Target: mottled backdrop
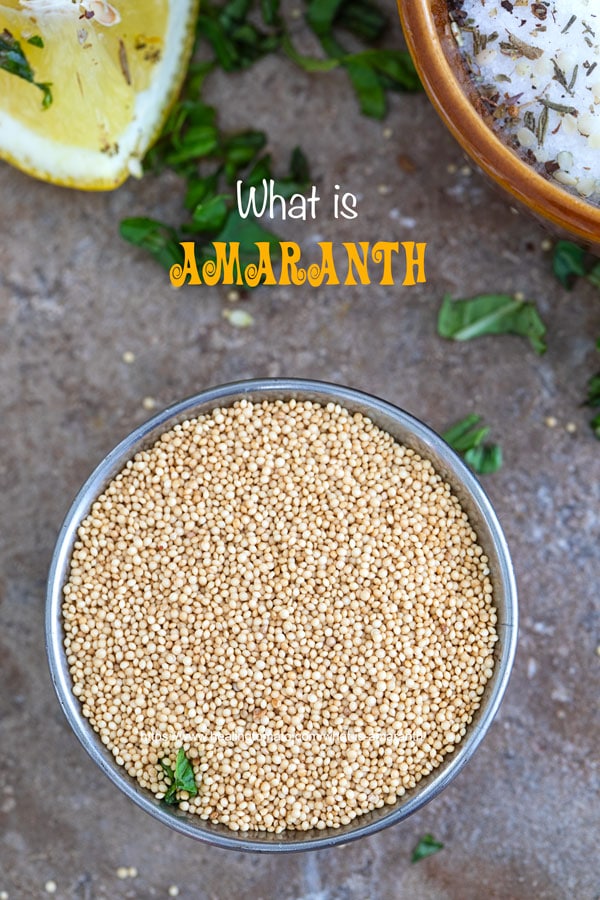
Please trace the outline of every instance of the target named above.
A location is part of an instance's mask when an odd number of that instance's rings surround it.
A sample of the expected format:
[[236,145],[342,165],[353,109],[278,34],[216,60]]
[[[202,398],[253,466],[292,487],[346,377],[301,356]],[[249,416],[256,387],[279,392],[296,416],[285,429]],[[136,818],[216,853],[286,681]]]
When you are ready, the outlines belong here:
[[[237,330],[223,314],[234,306],[225,287],[171,289],[165,271],[119,238],[118,221],[122,216],[149,213],[177,221],[181,188],[172,176],[129,183],[114,194],[85,195],[38,183],[0,165],[0,376],[3,396],[0,438],[1,565],[0,572],[0,736],[0,890],[11,898],[44,897],[54,881],[58,898],[151,898],[175,895],[188,898],[312,900],[481,900],[593,900],[600,897],[598,772],[600,447],[586,425],[590,413],[581,408],[586,379],[599,367],[600,295],[584,282],[569,294],[553,278],[545,231],[516,213],[476,174],[472,174],[423,95],[395,95],[384,124],[361,117],[344,74],[306,75],[283,59],[268,58],[243,76],[216,76],[208,89],[226,128],[265,128],[280,172],[294,144],[302,144],[324,197],[339,183],[360,197],[358,220],[337,223],[324,211],[315,222],[285,224],[281,231],[310,251],[316,240],[427,240],[427,285],[416,287],[261,288],[239,304],[255,318],[252,327]],[[122,797],[88,759],[67,726],[50,685],[43,643],[44,584],[58,527],[81,481],[113,445],[157,408],[211,385],[239,378],[285,374],[333,380],[371,391],[408,409],[440,430],[472,410],[485,416],[504,451],[505,467],[484,480],[509,538],[519,581],[522,619],[517,663],[501,713],[474,759],[442,796],[405,823],[362,842],[330,851],[281,857],[239,855],[202,846],[164,829]],[[436,337],[436,314],[444,292],[464,297],[482,291],[519,291],[536,300],[548,327],[548,353],[540,359],[520,337],[486,337],[460,346]],[[426,831],[445,843],[444,851],[414,866],[411,849]]]

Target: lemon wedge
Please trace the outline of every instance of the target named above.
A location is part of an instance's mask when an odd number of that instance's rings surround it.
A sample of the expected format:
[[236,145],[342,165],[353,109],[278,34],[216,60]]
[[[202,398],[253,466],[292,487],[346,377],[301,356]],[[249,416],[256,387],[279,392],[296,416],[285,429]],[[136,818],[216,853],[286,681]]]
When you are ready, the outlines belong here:
[[193,40],[198,0],[46,0],[0,0],[0,156],[32,176],[65,186],[89,190],[116,189],[130,174],[141,175],[141,159],[157,135],[184,78]]

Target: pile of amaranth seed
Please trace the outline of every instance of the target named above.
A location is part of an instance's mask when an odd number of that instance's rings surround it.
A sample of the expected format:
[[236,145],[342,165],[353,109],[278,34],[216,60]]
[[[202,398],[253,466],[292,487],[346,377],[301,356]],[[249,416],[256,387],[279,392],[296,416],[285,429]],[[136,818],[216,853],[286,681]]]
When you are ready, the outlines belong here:
[[73,685],[84,715],[123,768],[159,798],[173,792],[179,761],[184,784],[198,789],[177,791],[180,809],[240,831],[338,827],[371,810],[393,803],[435,769],[462,740],[493,672],[496,620],[488,562],[461,504],[433,465],[362,417],[336,405],[294,401],[242,402],[176,426],[127,464],[96,501],[79,529],[64,595],[65,646]]

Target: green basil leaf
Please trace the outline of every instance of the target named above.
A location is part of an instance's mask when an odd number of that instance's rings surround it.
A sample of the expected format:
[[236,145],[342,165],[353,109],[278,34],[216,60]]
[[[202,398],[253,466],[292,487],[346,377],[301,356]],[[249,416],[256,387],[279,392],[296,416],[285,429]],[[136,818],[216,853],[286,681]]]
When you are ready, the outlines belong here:
[[596,415],[590,422],[590,426],[596,438],[600,440],[600,414]]
[[442,436],[454,450],[462,455],[465,461],[477,474],[488,474],[497,471],[502,465],[502,450],[497,444],[483,443],[490,432],[489,426],[478,427],[482,417],[475,414],[470,414],[443,432]]
[[449,295],[445,295],[438,317],[438,332],[440,336],[459,341],[469,340],[475,337],[492,334],[517,334],[528,338],[534,350],[539,354],[543,354],[547,348],[544,339],[546,328],[535,306],[532,302],[518,300],[507,294],[486,294],[467,299],[453,300]]
[[244,21],[250,10],[253,4],[253,0],[230,0],[220,9],[220,18],[222,22],[229,24]]
[[216,195],[197,205],[193,212],[193,218],[191,228],[195,231],[211,233],[219,231],[224,225],[228,214],[227,195]]
[[503,460],[501,447],[496,444],[484,444],[471,448],[464,453],[464,458],[468,465],[478,474],[493,474],[501,468]]
[[386,18],[378,8],[367,0],[348,0],[342,6],[337,17],[337,21],[340,26],[367,43],[372,43],[378,40],[384,33],[387,23]]
[[249,192],[252,187],[259,187],[259,197],[262,197],[262,182],[273,180],[273,192],[287,199],[291,198],[294,194],[303,193],[310,180],[310,170],[306,157],[297,146],[292,153],[290,160],[289,174],[281,178],[273,177],[271,156],[267,154],[258,158],[250,170],[243,178],[242,203],[245,209],[247,207]]
[[44,43],[43,38],[39,35],[34,35],[26,39],[27,43],[33,46],[40,48],[44,48]]
[[196,796],[198,791],[191,762],[186,757],[184,749],[180,748],[176,759],[175,780],[177,785],[177,789],[186,791],[191,796]]
[[166,163],[171,166],[176,166],[183,162],[199,159],[208,156],[218,148],[218,131],[214,126],[205,124],[188,127],[181,139],[176,142],[175,149],[166,155]]
[[444,844],[435,840],[431,834],[425,834],[419,841],[413,851],[411,859],[413,863],[417,862],[438,852],[443,849]]
[[362,113],[367,116],[381,120],[386,114],[386,102],[385,91],[378,75],[374,68],[367,63],[360,61],[360,55],[356,57],[350,57],[343,62],[344,66],[348,72],[351,82],[357,95]]
[[159,760],[159,764],[165,774],[170,782],[164,796],[163,801],[169,805],[175,805],[179,802],[176,795],[180,791],[185,791],[191,796],[196,796],[198,792],[192,765],[186,756],[183,748],[180,748],[178,752],[174,771],[164,759]]
[[340,62],[338,58],[321,59],[300,54],[295,48],[288,35],[282,35],[281,44],[282,49],[291,60],[303,70],[311,73],[328,72],[340,66]]
[[[206,41],[208,41],[214,51],[216,59],[221,67],[227,72],[233,71],[239,67],[239,58],[235,46],[219,21],[202,12],[198,18],[198,31]],[[211,7],[204,6],[205,11]]]
[[163,802],[169,805],[177,805],[178,801],[176,797],[177,789],[175,783],[168,788],[163,798]]
[[553,260],[553,270],[555,275],[565,288],[571,289],[576,278],[586,274],[585,259],[586,254],[583,248],[569,241],[559,240],[554,247]]
[[600,406],[600,372],[590,378],[588,382],[588,395],[584,405],[591,407],[596,407]]
[[310,181],[310,168],[308,160],[300,147],[296,146],[293,150],[290,159],[289,178],[297,184],[306,186]]
[[268,25],[274,26],[279,22],[280,0],[260,0],[261,12],[264,22]]
[[477,425],[481,418],[476,414],[470,414],[445,431],[442,435],[445,441],[456,449],[456,443],[464,438],[467,433],[471,431],[473,427]]
[[171,227],[153,219],[142,217],[133,217],[122,220],[120,224],[120,235],[129,242],[148,251],[162,266],[168,270],[175,264],[183,264],[184,256],[179,240],[177,232]]
[[488,435],[490,430],[489,426],[476,427],[479,422],[481,417],[476,415],[469,415],[463,420],[459,422],[442,434],[443,438],[459,453],[463,453],[480,445]]
[[245,262],[254,261],[257,257],[257,250],[255,244],[259,242],[268,242],[271,246],[273,253],[279,249],[279,240],[273,233],[265,228],[252,218],[243,219],[240,215],[238,209],[231,209],[223,228],[213,240],[229,243],[233,241],[240,243],[240,259]]
[[340,9],[345,0],[309,0],[306,16],[307,21],[317,36],[328,35],[332,30],[333,24]]
[[193,211],[200,204],[209,200],[216,193],[218,185],[218,171],[208,176],[202,177],[194,175],[188,177],[184,204],[187,210]]
[[587,278],[595,287],[600,288],[600,262],[596,262],[592,267],[587,273]]
[[386,76],[392,89],[413,92],[423,89],[421,83],[409,53],[405,50],[369,50],[354,56],[357,61],[363,61],[377,71]]
[[253,161],[266,143],[266,135],[259,131],[249,130],[230,137],[223,143],[222,150],[225,162],[224,169],[227,181],[231,184],[235,181],[240,170]]
[[173,782],[175,781],[175,774],[170,766],[163,759],[159,759],[159,764],[169,779]]

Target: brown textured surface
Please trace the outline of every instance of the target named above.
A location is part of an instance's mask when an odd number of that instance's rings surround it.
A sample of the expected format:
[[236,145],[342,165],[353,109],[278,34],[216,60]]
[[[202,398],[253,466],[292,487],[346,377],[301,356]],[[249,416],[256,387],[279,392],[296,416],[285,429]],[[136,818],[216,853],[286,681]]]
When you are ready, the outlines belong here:
[[[587,376],[599,367],[592,343],[600,333],[600,296],[584,283],[567,295],[550,274],[542,229],[511,210],[479,177],[462,173],[462,156],[423,96],[394,98],[385,125],[361,118],[343,75],[307,77],[282,60],[267,60],[245,76],[217,77],[210,86],[227,127],[255,126],[270,131],[274,156],[282,164],[296,142],[306,147],[323,197],[339,182],[362,197],[357,221],[337,224],[323,209],[318,220],[281,229],[308,248],[317,233],[330,240],[428,240],[428,285],[414,289],[372,287],[257,290],[246,303],[255,318],[254,327],[237,331],[222,317],[227,289],[171,289],[162,270],[118,238],[117,220],[128,213],[173,214],[179,205],[178,184],[168,177],[129,184],[112,195],[83,195],[36,183],[3,165],[0,169],[0,377],[4,395],[0,446],[1,551],[0,578],[0,771],[0,888],[14,898],[44,897],[44,882],[55,880],[58,898],[161,898],[176,883],[183,898],[315,900],[480,900],[594,900],[600,896],[597,848],[599,831],[598,706],[600,679],[598,594],[600,518],[600,446],[587,430],[588,413],[579,407]],[[312,855],[250,857],[211,849],[166,831],[117,793],[86,756],[72,736],[52,693],[42,644],[45,577],[58,527],[78,486],[103,455],[147,414],[141,400],[152,395],[160,406],[210,385],[238,378],[280,374],[324,378],[372,391],[417,414],[439,430],[471,410],[484,413],[504,449],[505,467],[485,482],[511,544],[520,587],[522,624],[516,668],[499,717],[471,763],[441,797],[404,824],[360,843]],[[522,291],[537,300],[549,327],[549,352],[540,359],[518,338],[496,337],[456,346],[435,337],[436,313],[443,291],[464,296],[486,290]],[[426,830],[446,843],[443,853],[412,866],[409,852]],[[118,866],[136,866],[137,878],[117,879]],[[133,365],[122,362],[125,350],[136,354]],[[553,430],[543,423],[549,414],[559,421]]]

